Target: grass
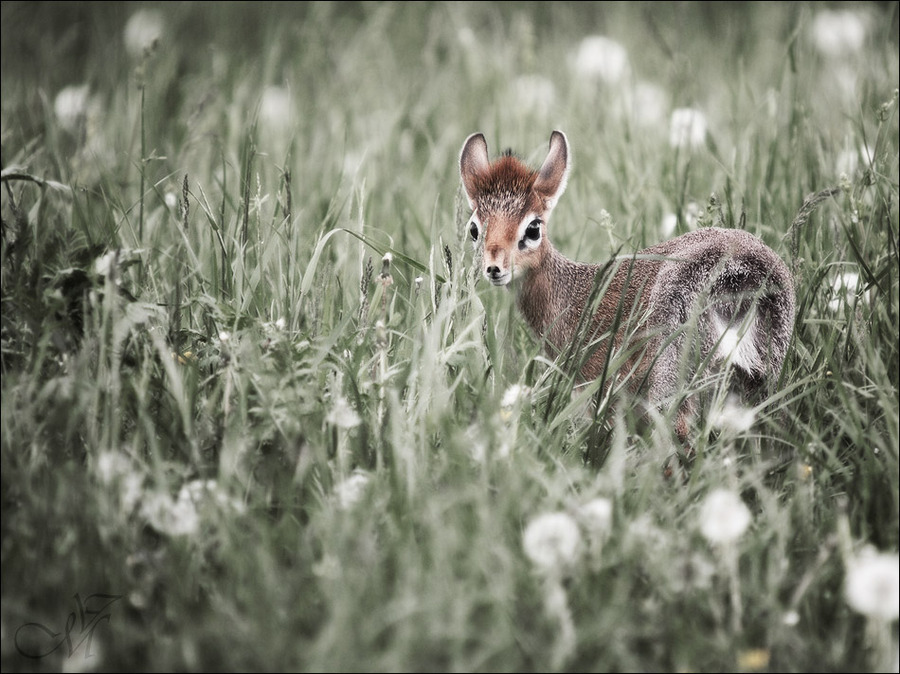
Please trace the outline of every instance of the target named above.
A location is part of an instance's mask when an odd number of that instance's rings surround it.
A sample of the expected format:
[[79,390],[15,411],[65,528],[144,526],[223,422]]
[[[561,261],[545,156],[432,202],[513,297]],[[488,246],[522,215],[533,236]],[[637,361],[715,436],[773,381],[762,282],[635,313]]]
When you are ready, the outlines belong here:
[[[259,8],[258,3],[8,3],[2,9],[2,665],[5,671],[81,670],[732,671],[896,671],[897,620],[867,617],[849,606],[844,588],[853,563],[868,546],[895,556],[898,549],[898,295],[897,3],[850,3],[868,19],[865,44],[839,60],[817,52],[811,36],[820,5],[804,3],[524,3],[319,3]],[[796,273],[796,330],[778,393],[759,408],[751,430],[698,428],[698,456],[685,482],[664,478],[662,467],[675,450],[668,433],[633,429],[629,415],[573,397],[563,364],[546,360],[506,294],[478,281],[455,162],[466,135],[483,130],[494,153],[508,146],[537,163],[554,127],[567,131],[576,163],[549,233],[558,249],[577,260],[598,261],[660,241],[665,215],[674,213],[677,231],[706,224],[746,227],[772,246]],[[523,549],[523,533],[540,514],[561,511],[581,519],[582,554],[542,574]],[[734,543],[711,544],[701,533],[704,498],[719,487],[743,495],[751,526]],[[631,73],[620,82],[592,81],[572,68],[580,40],[593,33],[612,37],[628,51]],[[688,149],[669,145],[669,113],[682,106],[701,109],[710,123],[702,145]],[[138,7],[157,11],[164,23],[157,46],[131,54],[122,35]],[[597,498],[612,505],[611,521],[592,539],[582,508]],[[85,83],[88,94],[68,117],[54,109],[60,90]],[[639,82],[652,82],[663,103],[630,102]],[[806,196],[837,188],[803,210]]]

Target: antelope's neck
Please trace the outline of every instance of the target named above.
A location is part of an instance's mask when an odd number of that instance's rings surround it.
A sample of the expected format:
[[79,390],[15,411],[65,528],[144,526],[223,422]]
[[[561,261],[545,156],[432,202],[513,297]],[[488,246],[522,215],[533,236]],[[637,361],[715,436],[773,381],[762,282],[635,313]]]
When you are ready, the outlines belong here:
[[526,321],[538,336],[547,339],[550,344],[558,349],[569,342],[573,335],[593,285],[594,273],[598,267],[575,262],[561,254],[547,241],[548,248],[540,264],[528,270],[522,279],[518,291],[518,306]]

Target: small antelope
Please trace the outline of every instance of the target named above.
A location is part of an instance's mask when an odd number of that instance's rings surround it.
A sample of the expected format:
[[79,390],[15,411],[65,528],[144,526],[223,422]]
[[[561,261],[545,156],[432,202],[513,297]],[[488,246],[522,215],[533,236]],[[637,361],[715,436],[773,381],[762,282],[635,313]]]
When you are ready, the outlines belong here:
[[[467,137],[459,156],[461,179],[472,213],[468,226],[470,237],[482,251],[485,277],[495,286],[515,285],[519,310],[553,358],[571,349],[580,338],[584,349],[579,377],[582,384],[603,375],[613,353],[625,356],[618,373],[628,376],[627,388],[659,410],[677,404],[673,422],[680,442],[686,443],[697,406],[696,397],[681,390],[694,375],[728,369],[729,383],[744,399],[755,399],[766,393],[780,373],[792,333],[795,304],[792,276],[782,260],[758,238],[744,231],[711,227],[693,231],[606,265],[586,264],[569,260],[554,248],[547,236],[549,217],[566,187],[571,155],[566,135],[553,130],[546,159],[536,172],[508,152],[491,163],[484,135],[477,133]],[[587,305],[597,306],[591,318],[583,315]]]

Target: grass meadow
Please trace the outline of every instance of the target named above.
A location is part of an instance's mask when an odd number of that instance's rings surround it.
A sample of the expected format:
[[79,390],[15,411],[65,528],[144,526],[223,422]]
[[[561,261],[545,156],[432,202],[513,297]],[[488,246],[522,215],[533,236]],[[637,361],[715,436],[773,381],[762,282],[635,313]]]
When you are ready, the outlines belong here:
[[[2,667],[4,671],[898,671],[898,296],[898,3],[408,3],[2,3]],[[575,164],[548,233],[570,259],[600,262],[699,226],[745,227],[778,251],[795,275],[798,316],[778,392],[755,408],[738,408],[716,395],[696,427],[696,458],[685,473],[663,474],[678,450],[665,418],[645,429],[597,386],[575,390],[564,359],[549,360],[516,311],[513,294],[485,283],[466,233],[468,210],[458,176],[458,152],[469,133],[484,131],[493,156],[509,146],[533,165],[544,158],[551,130],[559,128],[570,138]]]

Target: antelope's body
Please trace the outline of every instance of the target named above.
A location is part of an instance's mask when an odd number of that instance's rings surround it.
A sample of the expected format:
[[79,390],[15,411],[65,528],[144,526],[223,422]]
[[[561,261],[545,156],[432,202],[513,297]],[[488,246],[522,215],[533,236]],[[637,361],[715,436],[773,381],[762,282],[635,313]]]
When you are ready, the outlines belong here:
[[[680,396],[680,388],[703,368],[718,370],[727,367],[734,388],[745,397],[759,397],[779,375],[793,330],[795,300],[791,274],[780,258],[758,238],[740,229],[701,228],[603,266],[570,261],[555,249],[546,235],[548,219],[566,185],[571,156],[565,135],[555,130],[551,136],[549,154],[537,172],[509,154],[490,162],[484,136],[475,133],[466,140],[460,156],[461,178],[472,212],[469,228],[473,241],[482,248],[485,277],[495,285],[504,286],[515,280],[518,308],[553,357],[579,346],[586,349],[579,372],[581,381],[590,381],[603,374],[612,347],[626,357],[618,372],[627,374],[631,392],[643,394],[650,406],[664,407],[676,401],[675,430],[682,441],[686,440],[696,407],[693,395]],[[598,285],[604,291],[598,302],[592,295]],[[595,307],[591,316],[582,316],[588,306]]]

